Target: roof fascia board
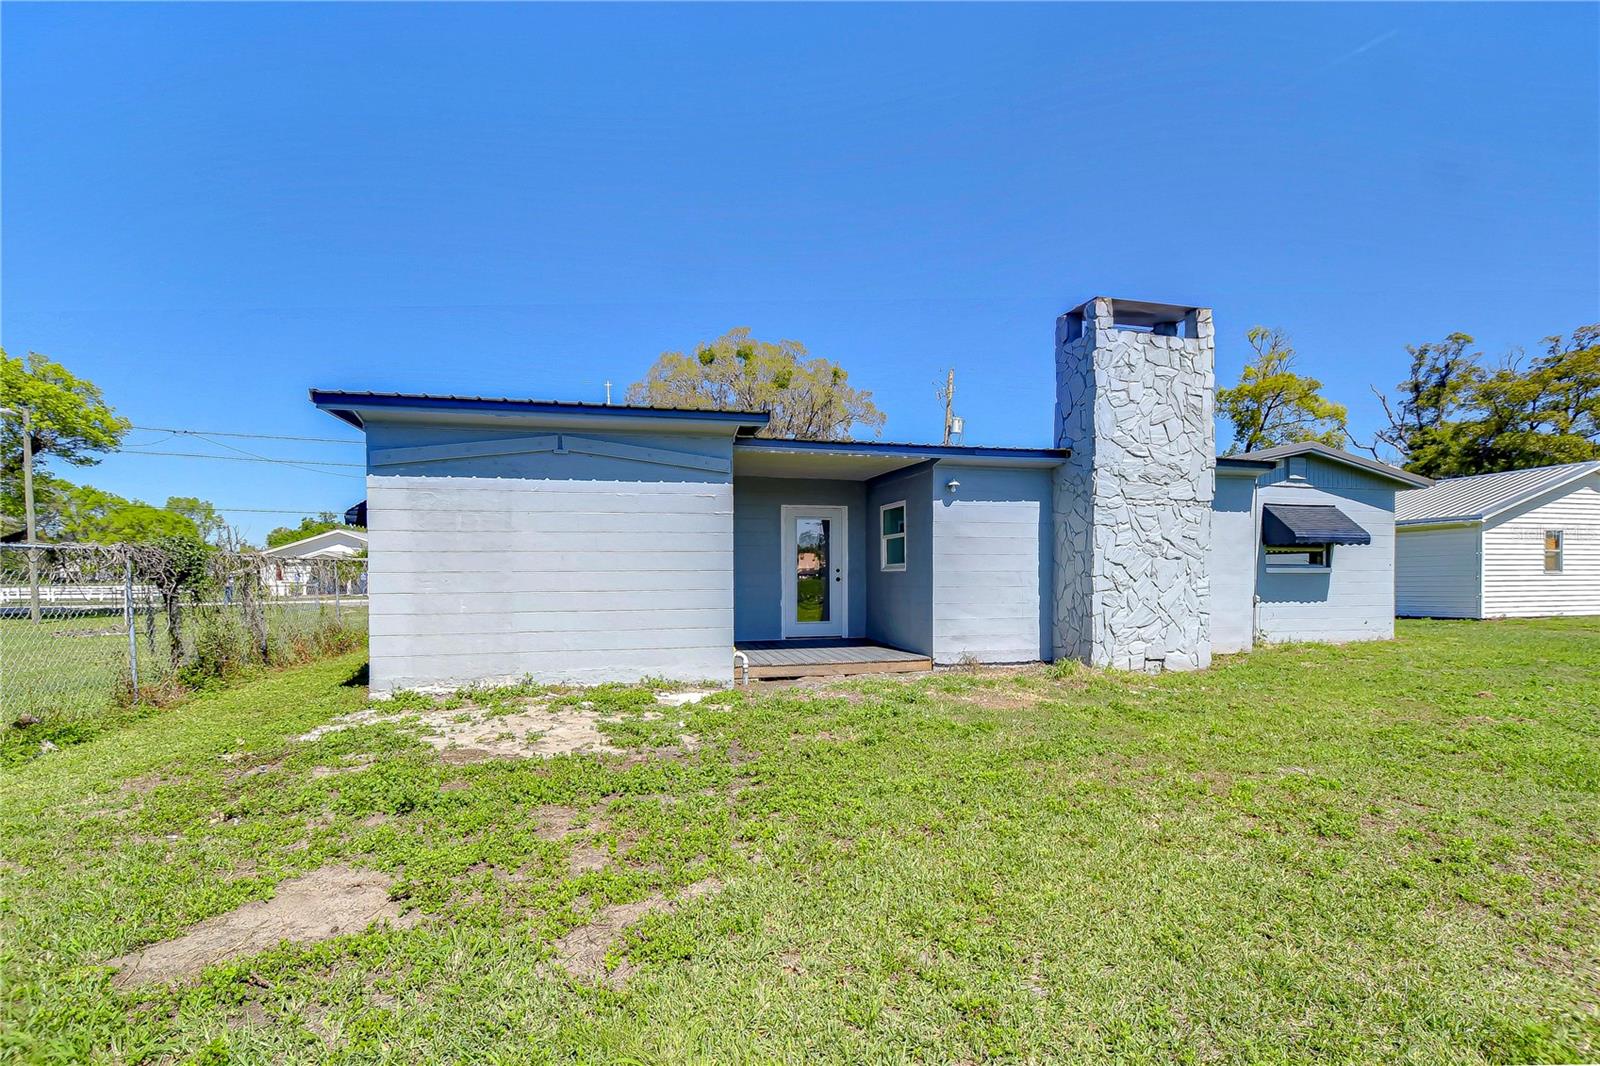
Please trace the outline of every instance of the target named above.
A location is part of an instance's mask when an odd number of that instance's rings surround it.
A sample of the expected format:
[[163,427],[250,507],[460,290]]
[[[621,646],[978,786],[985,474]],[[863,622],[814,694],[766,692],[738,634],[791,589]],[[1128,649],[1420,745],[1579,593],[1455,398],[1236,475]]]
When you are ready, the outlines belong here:
[[1054,466],[1064,462],[1071,452],[1065,449],[1037,449],[921,444],[883,444],[874,442],[824,441],[806,441],[777,438],[747,438],[735,440],[735,450],[791,452],[821,454],[894,455],[971,461],[976,464],[995,460],[1012,460],[1022,464]]
[[1435,484],[1432,480],[1375,460],[1369,460],[1312,442],[1296,445],[1278,446],[1256,452],[1244,453],[1235,458],[1252,461],[1269,461],[1275,464],[1292,457],[1305,456],[1314,456],[1414,488],[1425,488]]
[[705,425],[732,428],[765,426],[770,418],[764,413],[567,404],[542,401],[412,395],[365,394],[311,389],[308,395],[315,406],[358,428],[364,427],[367,412],[383,410],[418,412],[428,411],[607,421],[638,421]]

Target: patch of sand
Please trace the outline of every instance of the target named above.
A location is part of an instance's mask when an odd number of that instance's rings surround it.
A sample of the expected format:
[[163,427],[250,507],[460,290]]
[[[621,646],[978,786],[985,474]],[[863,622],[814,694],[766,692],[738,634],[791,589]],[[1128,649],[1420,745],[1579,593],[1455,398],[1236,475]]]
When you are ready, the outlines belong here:
[[590,922],[571,931],[553,944],[557,963],[570,975],[581,980],[594,980],[616,988],[624,984],[632,972],[632,965],[624,958],[610,972],[605,969],[605,956],[619,940],[627,928],[649,914],[671,912],[682,901],[701,897],[721,889],[721,882],[709,878],[685,887],[673,901],[660,894],[654,894],[635,902],[607,906]]
[[375,922],[386,922],[398,928],[410,928],[418,919],[418,914],[405,912],[401,904],[388,898],[392,879],[384,873],[341,866],[323,868],[279,884],[271,900],[248,903],[232,911],[198,923],[184,935],[111,960],[107,964],[119,970],[112,982],[117,989],[150,982],[168,982],[194,975],[210,964],[271,949],[282,942],[305,943],[362,931]]
[[[419,740],[436,749],[447,763],[458,764],[501,758],[542,758],[572,754],[631,754],[627,750],[611,745],[599,725],[627,721],[627,716],[605,714],[597,710],[579,707],[554,711],[529,703],[510,713],[494,713],[475,707],[397,713],[380,708],[370,708],[333,720],[297,738],[303,741],[314,741],[333,732],[369,724],[390,723],[413,729]],[[682,750],[692,752],[699,748],[698,738],[685,733],[679,737]],[[654,721],[662,716],[656,712],[644,712],[636,717]]]

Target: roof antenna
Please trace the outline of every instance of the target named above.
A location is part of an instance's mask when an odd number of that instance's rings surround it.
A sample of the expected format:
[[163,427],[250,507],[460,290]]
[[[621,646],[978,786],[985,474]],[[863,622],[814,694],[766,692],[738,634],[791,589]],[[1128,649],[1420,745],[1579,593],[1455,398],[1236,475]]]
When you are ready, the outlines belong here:
[[611,398],[612,382],[608,380],[604,382],[604,386],[606,394],[605,405],[610,406],[612,401]]

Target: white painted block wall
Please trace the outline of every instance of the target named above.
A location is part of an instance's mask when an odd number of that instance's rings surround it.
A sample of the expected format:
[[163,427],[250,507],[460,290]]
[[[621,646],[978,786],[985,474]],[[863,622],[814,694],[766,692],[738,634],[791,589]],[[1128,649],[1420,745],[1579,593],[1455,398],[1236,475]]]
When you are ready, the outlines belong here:
[[730,677],[733,634],[732,492],[730,483],[374,475],[368,478],[371,610],[371,675],[373,691],[535,677],[542,682],[589,683],[659,676],[687,682]]

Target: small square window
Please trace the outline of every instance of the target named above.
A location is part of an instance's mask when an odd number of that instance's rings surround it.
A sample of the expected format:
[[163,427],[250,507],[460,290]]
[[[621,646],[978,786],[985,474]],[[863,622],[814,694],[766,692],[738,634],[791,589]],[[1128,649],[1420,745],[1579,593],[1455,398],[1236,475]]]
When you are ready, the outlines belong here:
[[904,500],[880,507],[880,538],[881,542],[880,559],[881,569],[885,571],[902,571],[906,569],[906,506]]
[[1269,570],[1300,571],[1325,570],[1329,568],[1331,557],[1331,545],[1302,545],[1298,546],[1267,546],[1266,551],[1266,562]]
[[1562,530],[1547,530],[1544,534],[1544,572],[1561,572],[1563,568],[1563,557],[1564,535]]

